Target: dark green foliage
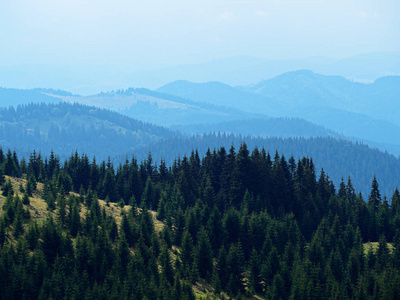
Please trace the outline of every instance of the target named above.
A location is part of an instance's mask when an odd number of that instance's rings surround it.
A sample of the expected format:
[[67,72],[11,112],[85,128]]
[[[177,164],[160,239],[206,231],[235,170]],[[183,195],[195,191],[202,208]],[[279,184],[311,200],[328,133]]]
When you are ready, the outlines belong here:
[[29,205],[30,203],[30,201],[28,193],[25,191],[23,196],[22,203],[25,205]]
[[[395,190],[390,202],[380,196],[377,180],[373,179],[371,194],[366,204],[361,195],[356,194],[351,180],[343,181],[337,192],[329,177],[321,170],[318,180],[312,158],[288,159],[276,152],[274,159],[263,150],[254,149],[251,155],[244,142],[237,153],[232,147],[227,155],[223,148],[206,154],[202,161],[194,151],[189,158],[178,159],[171,168],[158,168],[150,164],[151,156],[139,166],[134,159],[115,169],[111,161],[91,166],[85,157],[74,153],[66,163],[60,164],[55,155],[45,164],[38,153],[32,154],[27,176],[31,182],[44,181],[43,198],[54,212],[44,221],[32,222],[26,208],[29,204],[28,187],[22,200],[11,192],[11,180],[6,181],[8,192],[2,208],[3,212],[0,222],[0,298],[64,298],[195,299],[190,285],[199,282],[212,287],[215,294],[223,292],[236,299],[257,295],[269,299],[375,299],[379,298],[396,299],[399,293],[400,275],[400,224],[399,191]],[[114,205],[101,206],[97,195],[107,196],[110,202],[118,201],[124,206],[119,227],[115,218],[106,212],[115,210]],[[364,255],[363,243],[380,241],[377,249]],[[157,232],[153,219],[155,209],[165,225]],[[65,178],[71,178],[71,189],[81,191],[79,196],[65,191]],[[81,179],[80,170],[88,177]],[[143,204],[138,208],[137,198]],[[394,245],[393,251],[387,242]]]
[[0,166],[0,186],[4,184],[5,180],[4,172],[2,168]]
[[165,244],[162,248],[159,258],[160,263],[162,271],[162,276],[165,277],[165,278],[170,285],[173,286],[174,282],[174,275],[172,267],[171,259],[168,250],[168,249]]
[[14,192],[11,181],[10,180],[9,178],[4,185],[2,187],[2,195],[4,196],[8,196],[9,194],[13,195],[14,193]]
[[17,238],[22,235],[24,231],[22,219],[21,213],[18,213],[15,218],[13,226],[14,230],[14,232],[13,233],[15,238]]
[[7,234],[6,231],[6,224],[3,217],[2,219],[1,217],[0,224],[0,247],[2,247],[5,242]]
[[64,225],[66,222],[66,201],[64,191],[62,188],[59,195],[57,199],[58,213],[59,218],[62,225]]
[[39,231],[38,227],[36,222],[32,222],[29,227],[26,236],[26,240],[28,244],[29,249],[32,250],[36,249],[37,245],[38,245]]
[[211,278],[213,270],[213,265],[212,258],[213,256],[211,246],[206,232],[203,227],[199,232],[197,240],[197,245],[195,249],[195,255],[194,264],[197,269],[200,278]]
[[371,192],[368,198],[368,204],[370,208],[371,209],[375,212],[377,212],[378,209],[380,204],[381,204],[381,197],[379,189],[379,186],[375,176],[373,177]]

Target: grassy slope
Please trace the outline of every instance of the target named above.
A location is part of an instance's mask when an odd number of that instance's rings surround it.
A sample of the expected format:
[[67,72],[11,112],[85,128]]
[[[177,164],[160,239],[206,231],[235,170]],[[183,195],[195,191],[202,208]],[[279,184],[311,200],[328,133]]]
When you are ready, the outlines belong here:
[[[41,197],[42,192],[44,187],[42,183],[37,183],[37,190],[34,191],[32,197],[30,197],[30,205],[28,206],[24,205],[24,208],[28,207],[31,215],[31,221],[34,220],[38,221],[47,218],[51,213],[53,217],[57,218],[57,209],[50,213],[47,209],[47,205]],[[122,208],[116,203],[110,203],[107,206],[104,200],[98,200],[101,208],[105,207],[107,214],[112,215],[115,219],[117,224],[120,225],[122,219],[121,214],[122,210],[127,211],[131,208],[128,204]],[[23,194],[19,190],[20,184],[26,189],[27,180],[24,179],[5,176],[6,180],[10,179],[13,186],[14,191],[22,200]],[[164,226],[165,225],[156,218],[156,212],[150,211],[154,223],[155,229],[157,233],[161,232]],[[81,203],[80,211],[80,215],[84,218],[87,210],[85,206]],[[6,197],[0,193],[0,208],[2,207],[5,201]],[[0,217],[4,212],[1,208],[0,211]],[[71,193],[71,195],[79,196],[79,194]]]

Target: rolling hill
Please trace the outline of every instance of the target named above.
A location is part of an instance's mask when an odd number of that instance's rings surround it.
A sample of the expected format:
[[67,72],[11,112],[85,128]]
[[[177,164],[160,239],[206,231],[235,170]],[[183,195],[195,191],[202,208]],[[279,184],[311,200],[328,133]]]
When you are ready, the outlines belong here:
[[276,117],[301,118],[318,125],[323,126],[342,135],[356,139],[391,152],[396,155],[400,155],[400,125],[398,120],[397,113],[400,109],[399,97],[400,93],[399,77],[387,77],[378,79],[372,84],[364,84],[353,82],[337,76],[326,76],[307,71],[297,71],[284,74],[258,84],[246,87],[233,87],[223,84],[214,82],[208,83],[193,83],[182,81],[173,82],[158,89],[158,91],[192,99],[192,100],[212,103],[217,105],[223,103],[245,111]]
[[234,108],[221,105],[220,106],[204,103],[199,103],[177,96],[144,89],[140,89],[128,88],[130,89],[97,94],[97,95],[82,97],[69,96],[61,98],[65,101],[72,103],[77,103],[109,109],[119,112],[130,117],[162,126],[183,125],[198,123],[210,123],[235,120],[253,117],[258,114],[245,112]]
[[4,148],[16,149],[26,157],[34,150],[48,154],[52,149],[64,158],[75,151],[84,152],[90,157],[95,156],[101,159],[115,156],[125,151],[147,146],[152,142],[178,135],[168,129],[136,120],[108,110],[76,104],[60,103],[58,104],[31,104],[0,110],[0,145]]

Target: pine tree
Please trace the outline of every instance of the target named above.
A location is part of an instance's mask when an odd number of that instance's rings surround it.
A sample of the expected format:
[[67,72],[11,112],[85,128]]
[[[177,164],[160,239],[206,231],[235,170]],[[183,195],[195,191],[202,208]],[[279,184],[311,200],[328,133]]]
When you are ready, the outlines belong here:
[[203,191],[203,197],[204,201],[210,208],[214,206],[215,204],[215,196],[214,189],[212,185],[211,180],[209,177],[207,177],[206,182],[206,184]]
[[141,204],[142,208],[151,209],[152,209],[154,200],[155,200],[154,197],[155,196],[154,191],[154,186],[152,181],[150,177],[148,177],[146,183],[145,188],[143,192],[141,200]]
[[58,196],[57,204],[58,208],[58,215],[62,225],[65,225],[66,221],[66,201],[64,191],[62,190]]
[[195,251],[195,264],[198,268],[199,276],[202,278],[210,278],[213,272],[213,263],[212,258],[213,258],[211,246],[206,232],[203,227],[198,233],[197,244]]
[[172,266],[171,260],[168,249],[166,245],[163,245],[161,251],[159,258],[160,263],[162,271],[162,274],[170,285],[173,286],[174,284],[174,274]]
[[123,278],[125,274],[129,261],[130,257],[130,253],[129,246],[124,234],[122,233],[121,232],[119,239],[118,247],[117,260],[116,266],[119,272],[120,279],[121,278]]
[[28,183],[26,184],[30,185],[30,190],[33,191],[37,189],[37,181],[33,174],[31,174],[28,178]]
[[2,190],[2,195],[5,196],[10,195],[8,194],[14,195],[14,192],[12,184],[10,179],[7,179],[6,183],[3,185]]
[[24,194],[22,202],[24,205],[30,205],[30,201],[29,196],[26,190],[24,193]]
[[159,200],[157,211],[157,219],[161,221],[162,221],[166,218],[165,201],[167,197],[166,193],[164,192],[160,194],[162,195],[161,196]]
[[187,275],[189,275],[191,267],[193,263],[194,257],[194,250],[193,239],[188,231],[186,230],[183,235],[182,239],[180,257],[182,261],[183,267],[186,274]]
[[0,165],[2,165],[4,163],[5,159],[4,152],[2,148],[0,146]]
[[72,208],[70,205],[69,224],[70,232],[73,237],[76,237],[77,233],[78,234],[81,224],[80,215],[78,210],[78,206],[76,202],[75,201],[72,205]]
[[379,186],[375,176],[374,177],[372,183],[372,187],[368,200],[368,204],[371,210],[375,213],[378,211],[379,205],[380,205],[382,201],[381,199],[381,195],[379,190]]
[[2,186],[4,184],[5,180],[4,172],[2,168],[0,166],[0,186]]
[[387,267],[385,266],[388,266],[390,262],[390,254],[386,239],[384,235],[381,235],[380,239],[379,240],[379,245],[376,253],[378,266],[381,271]]
[[215,206],[215,208],[211,213],[209,219],[207,223],[207,231],[209,234],[210,242],[212,246],[214,253],[217,253],[221,246],[223,244],[226,237],[222,222],[221,215],[218,209]]
[[257,252],[253,247],[249,261],[249,269],[247,281],[248,283],[248,287],[252,294],[253,293],[260,293],[262,290],[261,282],[260,277],[260,271],[261,261]]
[[393,215],[397,215],[398,213],[400,216],[400,193],[397,187],[396,188],[392,196],[391,200],[391,204],[393,211]]
[[57,255],[62,255],[62,246],[63,238],[59,228],[56,225],[51,215],[46,221],[44,225],[41,229],[41,241],[42,239],[41,248],[45,255],[46,259],[48,263],[53,263]]
[[28,230],[26,234],[26,240],[28,244],[29,249],[32,250],[36,249],[37,245],[38,245],[39,231],[38,227],[36,222],[31,222],[29,226]]
[[227,258],[227,265],[229,277],[228,288],[231,294],[235,295],[236,293],[240,293],[244,291],[244,283],[243,276],[245,259],[240,241],[239,243],[231,245],[229,251]]
[[18,173],[16,169],[10,148],[7,152],[6,157],[4,168],[4,171],[5,175],[10,175],[8,176],[16,177],[17,173]]
[[14,224],[13,225],[14,231],[13,233],[15,238],[17,238],[23,234],[24,232],[22,217],[21,213],[18,213],[15,218]]
[[1,217],[0,224],[0,249],[3,246],[6,240],[6,235],[7,237],[6,230],[6,224],[4,220],[4,216],[2,219]]

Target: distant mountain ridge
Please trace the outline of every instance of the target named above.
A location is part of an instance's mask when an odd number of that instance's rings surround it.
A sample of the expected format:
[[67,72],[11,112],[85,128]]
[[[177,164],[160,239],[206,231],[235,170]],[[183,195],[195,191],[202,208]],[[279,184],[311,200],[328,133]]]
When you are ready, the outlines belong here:
[[391,76],[379,78],[373,83],[368,84],[351,81],[339,76],[328,76],[317,74],[307,70],[302,70],[283,74],[269,80],[263,81],[247,89],[248,90],[272,98],[278,98],[286,104],[294,106],[316,106],[329,107],[367,115],[374,118],[386,120],[400,126],[400,122],[396,112],[400,110],[400,76]]
[[[44,89],[35,89],[27,90],[19,89],[1,88],[0,86],[0,107],[17,106],[17,105],[33,103],[57,103],[63,101],[56,97],[48,95],[43,93]],[[56,92],[53,89],[52,91]],[[51,90],[46,90],[49,91]]]
[[380,52],[376,53],[368,53],[340,59],[318,56],[294,59],[268,59],[249,56],[242,56],[228,57],[197,63],[155,68],[135,68],[127,63],[119,67],[104,65],[77,64],[73,65],[34,65],[2,66],[0,74],[0,85],[19,88],[48,87],[64,89],[74,94],[91,95],[103,91],[121,88],[125,89],[133,85],[154,89],[174,81],[182,79],[195,82],[219,81],[231,85],[247,85],[277,76],[283,73],[303,69],[309,69],[324,75],[336,75],[362,82],[370,82],[382,76],[395,75],[400,75],[400,52]]
[[180,135],[165,128],[136,120],[111,111],[77,104],[60,103],[56,104],[41,104],[20,105],[16,108],[0,109],[0,147],[15,149],[27,157],[32,150],[41,151],[46,154],[53,150],[65,158],[74,151],[84,152],[90,157],[95,156],[100,159],[107,159],[107,157],[113,157],[128,150],[133,150],[147,146],[153,142],[174,136]]
[[202,101],[215,104],[228,103],[235,108],[251,112],[277,117],[302,118],[317,125],[321,125],[340,134],[365,141],[371,141],[371,145],[392,144],[388,149],[382,146],[383,150],[391,149],[396,155],[400,155],[400,120],[397,115],[400,110],[400,77],[393,76],[381,78],[370,84],[364,84],[351,81],[339,76],[327,76],[304,70],[300,70],[283,74],[274,78],[246,87],[231,87],[227,85],[212,83],[193,83],[182,81],[173,82],[162,87],[157,90],[167,93],[189,98],[196,101]]

